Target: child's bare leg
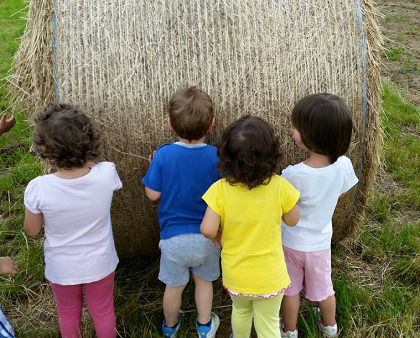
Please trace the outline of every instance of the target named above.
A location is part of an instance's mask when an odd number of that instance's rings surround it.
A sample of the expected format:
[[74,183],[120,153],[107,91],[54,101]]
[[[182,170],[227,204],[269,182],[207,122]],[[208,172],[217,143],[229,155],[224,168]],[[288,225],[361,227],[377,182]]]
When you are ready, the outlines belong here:
[[173,286],[166,285],[166,286],[163,298],[163,307],[164,315],[166,322],[166,326],[171,327],[175,326],[178,321],[178,313],[180,309],[182,300],[182,294],[184,289],[186,285],[177,286],[173,287]]
[[282,301],[281,306],[282,317],[284,325],[284,331],[292,331],[296,330],[297,326],[297,321],[300,303],[300,293],[295,294],[297,295],[291,296],[284,296]]
[[205,324],[210,321],[212,305],[213,297],[213,286],[212,282],[203,279],[199,277],[192,273],[195,284],[195,299],[198,315],[197,319],[200,324]]
[[335,322],[336,306],[336,300],[335,295],[329,296],[326,300],[319,302],[319,306],[321,311],[322,322],[321,320],[322,325],[327,326],[334,326]]

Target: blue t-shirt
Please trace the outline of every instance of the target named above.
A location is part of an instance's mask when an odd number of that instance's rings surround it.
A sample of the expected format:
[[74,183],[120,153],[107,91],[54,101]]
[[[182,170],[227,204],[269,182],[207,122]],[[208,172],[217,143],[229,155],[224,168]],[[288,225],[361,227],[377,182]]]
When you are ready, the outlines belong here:
[[160,236],[161,239],[167,239],[181,234],[190,233],[200,233],[200,225],[207,207],[206,203],[202,200],[202,196],[212,184],[218,180],[218,174],[216,166],[218,161],[215,147],[203,143],[191,145],[179,142],[162,145],[156,152],[148,170],[142,182],[147,187],[155,191],[161,192],[160,201],[158,211],[158,217],[161,229]]

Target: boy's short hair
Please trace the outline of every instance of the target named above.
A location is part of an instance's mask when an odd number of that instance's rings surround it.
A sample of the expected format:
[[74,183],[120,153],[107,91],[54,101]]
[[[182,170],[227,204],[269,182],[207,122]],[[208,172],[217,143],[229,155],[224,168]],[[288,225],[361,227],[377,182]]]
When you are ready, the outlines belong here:
[[213,107],[213,103],[209,95],[195,86],[192,87],[180,89],[171,97],[169,104],[169,116],[172,127],[177,135],[190,141],[199,139],[206,135],[214,116]]
[[238,183],[242,183],[251,189],[263,184],[268,184],[272,176],[278,172],[281,155],[279,138],[270,124],[258,117],[248,115],[241,118],[232,123],[223,131],[218,140],[217,151],[219,157],[219,161],[217,167],[222,176],[226,177],[229,183],[233,185]]
[[311,151],[319,154],[331,156],[330,157],[333,164],[338,158],[346,153],[350,145],[352,130],[352,115],[348,107],[342,99],[335,95],[323,93],[309,95],[297,102],[292,111],[292,125],[299,131],[303,144]]
[[100,135],[92,119],[74,105],[62,103],[50,103],[43,107],[35,114],[34,121],[35,122],[32,140],[35,147],[41,158],[45,159],[54,167],[66,169],[83,167],[87,161],[95,160],[99,155],[99,141]]

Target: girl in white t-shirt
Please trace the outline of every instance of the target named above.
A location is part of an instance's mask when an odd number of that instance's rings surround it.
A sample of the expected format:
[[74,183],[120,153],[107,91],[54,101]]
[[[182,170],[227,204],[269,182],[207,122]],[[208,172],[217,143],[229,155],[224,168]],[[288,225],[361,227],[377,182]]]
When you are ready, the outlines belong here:
[[30,181],[25,191],[24,200],[26,209],[25,213],[24,230],[29,236],[36,236],[44,225],[45,237],[44,245],[45,265],[45,274],[52,288],[57,309],[62,337],[81,337],[81,317],[83,305],[83,287],[87,305],[99,338],[116,337],[116,324],[113,300],[114,277],[118,259],[114,244],[110,214],[111,203],[114,191],[120,189],[122,185],[113,163],[108,162],[92,163],[99,155],[99,134],[92,120],[79,109],[73,105],[51,103],[36,113],[33,142],[38,153],[56,171],[52,174],[40,176]]
[[352,164],[348,158],[343,156],[348,150],[351,138],[352,128],[352,116],[346,104],[339,97],[329,94],[315,94],[304,97],[296,104],[292,111],[293,137],[298,146],[309,153],[308,159],[296,165],[290,166],[283,170],[282,174],[301,194],[298,203],[300,210],[300,219],[297,225],[293,228],[282,225],[282,241],[287,267],[291,280],[291,287],[285,293],[281,308],[282,312],[282,320],[281,331],[282,337],[298,337],[297,320],[300,302],[300,292],[304,289],[306,298],[312,301],[319,302],[320,318],[320,327],[323,335],[327,337],[337,337],[337,325],[335,320],[336,302],[331,277],[331,257],[332,217],[339,197],[345,193],[358,182]]

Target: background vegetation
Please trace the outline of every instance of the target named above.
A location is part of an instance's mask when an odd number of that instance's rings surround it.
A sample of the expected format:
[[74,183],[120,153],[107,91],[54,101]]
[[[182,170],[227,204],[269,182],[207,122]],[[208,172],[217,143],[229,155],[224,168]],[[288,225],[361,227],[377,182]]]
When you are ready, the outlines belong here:
[[[382,164],[364,222],[357,237],[334,246],[333,261],[333,276],[337,297],[337,317],[342,337],[420,337],[420,111],[418,105],[418,91],[413,94],[404,79],[409,78],[414,85],[418,83],[420,68],[417,57],[411,48],[413,40],[418,44],[420,4],[418,0],[408,0],[399,2],[379,1],[381,10],[385,17],[381,22],[387,35],[384,53],[384,63],[388,66],[384,73],[386,80],[383,87],[383,111],[384,141]],[[42,238],[30,239],[22,232],[24,210],[22,193],[31,179],[41,174],[41,163],[30,151],[31,128],[26,115],[14,107],[7,88],[7,75],[25,25],[25,0],[0,0],[0,76],[3,80],[0,87],[0,110],[16,114],[18,122],[12,130],[0,138],[0,256],[11,256],[19,263],[19,273],[14,277],[0,275],[0,302],[14,326],[18,337],[59,337],[58,323],[51,291],[44,277]],[[162,318],[161,301],[163,285],[157,281],[158,263],[156,258],[139,258],[122,261],[117,271],[115,294],[119,336],[124,337],[159,337]],[[220,337],[228,337],[230,330],[230,300],[217,282],[215,288],[215,310],[221,317]],[[316,319],[312,312],[312,304],[304,303],[299,321],[300,337],[320,337]],[[196,335],[194,326],[195,314],[192,287],[188,286],[183,307],[186,311],[180,337],[192,337]],[[88,316],[84,313],[84,337],[94,337],[94,331]],[[418,106],[410,104],[400,93],[401,92]]]

